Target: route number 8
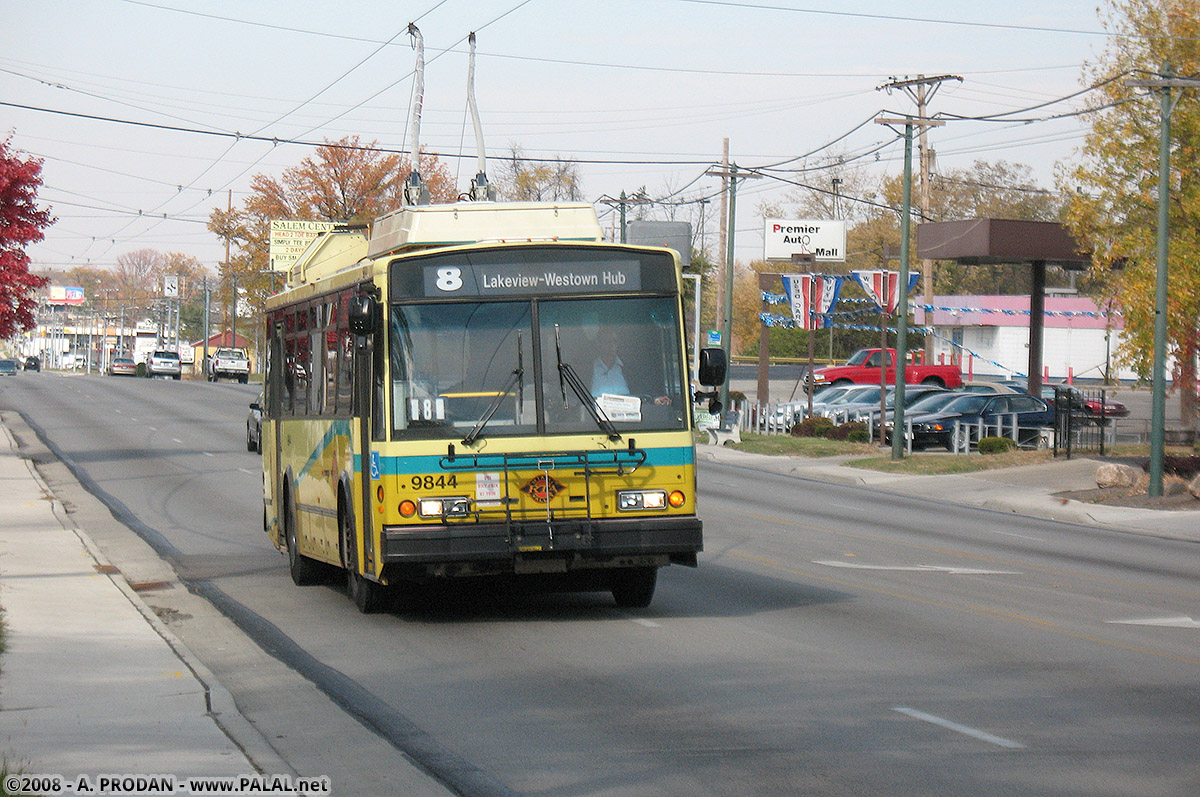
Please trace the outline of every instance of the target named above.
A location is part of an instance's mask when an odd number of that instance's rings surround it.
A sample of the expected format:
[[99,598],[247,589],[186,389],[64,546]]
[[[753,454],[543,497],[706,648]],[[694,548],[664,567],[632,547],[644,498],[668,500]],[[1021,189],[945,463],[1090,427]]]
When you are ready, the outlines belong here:
[[461,275],[461,269],[457,267],[437,268],[437,279],[436,284],[438,289],[444,291],[457,291],[463,287],[463,283]]

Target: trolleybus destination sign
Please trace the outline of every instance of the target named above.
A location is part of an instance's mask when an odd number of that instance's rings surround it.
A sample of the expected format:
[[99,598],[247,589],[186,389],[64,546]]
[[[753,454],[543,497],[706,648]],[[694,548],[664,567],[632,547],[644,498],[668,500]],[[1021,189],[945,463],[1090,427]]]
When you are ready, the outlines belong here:
[[589,261],[578,260],[565,262],[472,264],[444,262],[423,267],[424,295],[428,297],[471,296],[501,296],[531,294],[557,294],[622,293],[639,291],[643,289],[641,263],[637,260],[613,260]]
[[766,219],[764,227],[764,260],[790,262],[793,254],[812,254],[816,261],[841,262],[846,261],[846,226],[843,220],[792,220]]

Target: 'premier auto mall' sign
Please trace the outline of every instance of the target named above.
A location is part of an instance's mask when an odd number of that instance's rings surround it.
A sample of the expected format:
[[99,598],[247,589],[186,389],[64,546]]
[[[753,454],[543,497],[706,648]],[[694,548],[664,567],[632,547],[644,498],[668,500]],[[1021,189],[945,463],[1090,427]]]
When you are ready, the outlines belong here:
[[790,262],[793,254],[811,254],[817,262],[842,262],[846,260],[846,225],[844,221],[824,220],[790,220],[766,219],[764,225],[764,259],[771,261],[785,261]]

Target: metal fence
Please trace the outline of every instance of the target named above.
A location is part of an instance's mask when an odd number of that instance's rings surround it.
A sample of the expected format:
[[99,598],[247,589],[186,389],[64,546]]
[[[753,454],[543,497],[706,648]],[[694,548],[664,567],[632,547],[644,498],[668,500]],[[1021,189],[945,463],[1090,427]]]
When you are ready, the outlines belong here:
[[[1117,442],[1144,442],[1148,437],[1147,422],[1111,416],[1107,392],[1103,389],[1081,389],[1068,386],[1055,386],[1051,401],[1056,411],[1054,424],[1049,427],[1020,427],[1015,414],[1003,417],[992,423],[955,424],[950,447],[955,453],[968,453],[984,436],[1009,437],[1023,447],[1053,449],[1056,457],[1062,452],[1069,458],[1075,453],[1098,453],[1102,455]],[[738,414],[741,430],[766,435],[787,435],[804,416],[803,402],[760,403],[744,400],[733,405]],[[876,439],[878,431],[874,414],[841,411],[816,414],[828,418],[836,425],[857,420],[866,424],[869,439]],[[911,420],[907,419],[907,448],[911,452]]]

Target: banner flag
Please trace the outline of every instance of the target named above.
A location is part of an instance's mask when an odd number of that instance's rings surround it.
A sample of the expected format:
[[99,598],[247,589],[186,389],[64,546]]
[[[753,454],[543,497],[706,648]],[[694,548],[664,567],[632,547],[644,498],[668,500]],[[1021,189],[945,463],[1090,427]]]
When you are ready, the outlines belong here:
[[[894,315],[899,305],[900,273],[895,271],[872,270],[868,271],[852,271],[851,274],[884,315]],[[909,272],[909,282],[906,293],[912,292],[920,278],[919,272]]]
[[781,276],[787,298],[792,310],[792,315],[797,327],[804,329],[818,329],[832,326],[831,312],[839,297],[844,277],[816,274],[793,274]]

